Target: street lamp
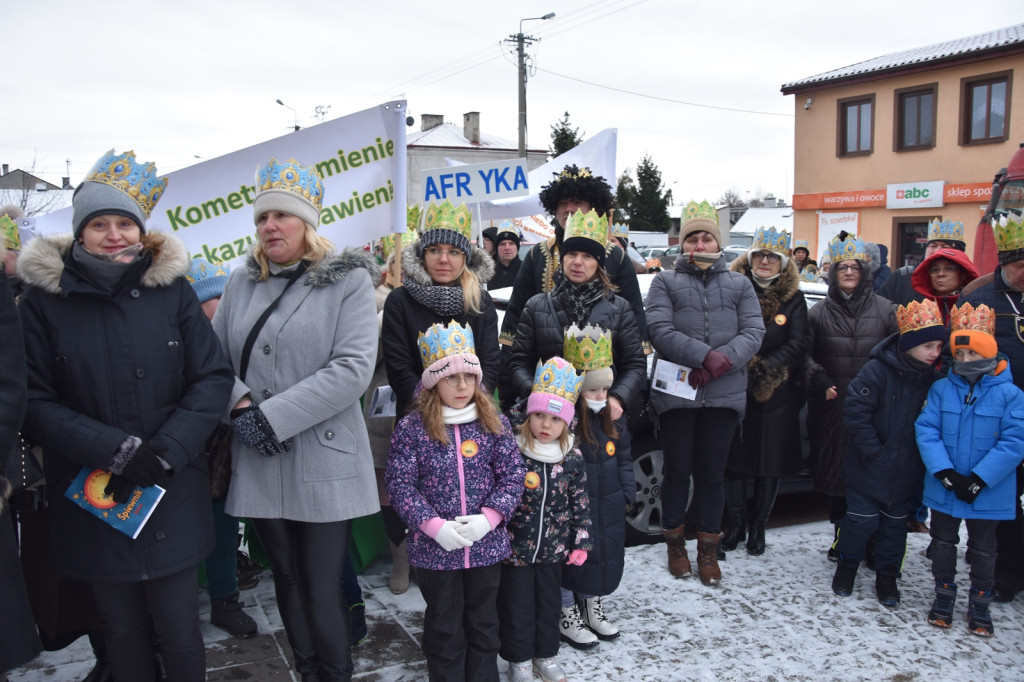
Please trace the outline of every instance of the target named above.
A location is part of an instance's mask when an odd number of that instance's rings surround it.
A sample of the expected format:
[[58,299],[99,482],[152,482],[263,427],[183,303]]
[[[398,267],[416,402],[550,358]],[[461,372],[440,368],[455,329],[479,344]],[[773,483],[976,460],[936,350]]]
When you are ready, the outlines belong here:
[[522,158],[526,158],[526,129],[527,125],[526,108],[526,81],[527,77],[525,57],[525,44],[537,40],[531,36],[524,36],[522,29],[523,22],[534,20],[548,20],[555,17],[555,12],[550,12],[540,17],[528,18],[521,19],[518,33],[513,37],[517,46],[518,72],[519,118],[519,133],[518,156]]
[[294,131],[299,131],[301,128],[297,111],[293,108],[285,104],[280,98],[275,101],[280,105],[293,111],[294,117]]

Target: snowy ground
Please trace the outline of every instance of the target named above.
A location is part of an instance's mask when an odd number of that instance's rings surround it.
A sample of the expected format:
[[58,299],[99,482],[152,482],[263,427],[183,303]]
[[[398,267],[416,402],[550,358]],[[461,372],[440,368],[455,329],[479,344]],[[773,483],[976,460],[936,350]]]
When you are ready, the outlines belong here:
[[[624,633],[617,641],[603,642],[591,652],[579,652],[563,644],[559,657],[571,680],[673,681],[678,680],[899,680],[1024,680],[1024,597],[1010,604],[993,604],[996,637],[987,640],[966,631],[966,597],[958,600],[953,630],[940,630],[924,620],[932,598],[932,579],[924,552],[929,536],[911,533],[901,589],[903,605],[891,609],[877,603],[874,593],[874,574],[863,565],[852,597],[835,597],[830,588],[834,566],[824,556],[833,531],[826,521],[769,530],[767,554],[752,558],[741,549],[722,563],[723,583],[717,588],[704,587],[696,577],[675,580],[667,572],[664,544],[627,549],[626,577],[616,594],[605,600],[608,613]],[[403,595],[392,595],[387,588],[388,563],[379,559],[360,578],[365,590],[371,639],[355,650],[356,679],[385,682],[427,679],[417,642],[422,629],[422,600],[415,587]],[[211,680],[291,680],[277,650],[286,650],[269,577],[244,596],[263,633],[275,633],[263,639],[235,640],[204,622]],[[11,676],[12,682],[58,682],[80,680],[92,665],[84,638],[66,651],[49,654]],[[240,663],[256,646],[277,656],[276,662]],[[962,593],[966,593],[966,567],[961,543],[960,560]]]

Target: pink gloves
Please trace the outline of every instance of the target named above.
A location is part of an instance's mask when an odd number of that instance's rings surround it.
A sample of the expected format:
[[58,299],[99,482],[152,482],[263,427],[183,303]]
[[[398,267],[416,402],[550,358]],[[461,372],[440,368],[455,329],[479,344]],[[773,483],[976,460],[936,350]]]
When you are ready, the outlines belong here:
[[577,549],[570,552],[570,554],[567,560],[567,564],[578,566],[580,566],[586,561],[588,554],[587,550],[581,550]]

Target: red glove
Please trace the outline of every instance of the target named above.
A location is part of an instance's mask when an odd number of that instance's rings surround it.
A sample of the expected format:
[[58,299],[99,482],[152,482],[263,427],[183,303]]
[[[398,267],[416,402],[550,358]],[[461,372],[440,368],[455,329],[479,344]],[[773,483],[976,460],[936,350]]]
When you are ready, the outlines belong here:
[[724,354],[716,350],[709,350],[703,362],[703,368],[709,372],[712,379],[716,379],[728,372],[732,365],[728,357]]
[[587,550],[578,550],[578,549],[570,552],[567,563],[571,565],[580,566],[586,561],[588,554]]
[[710,373],[704,369],[697,369],[690,372],[688,378],[688,382],[692,387],[697,388],[705,386],[712,378]]

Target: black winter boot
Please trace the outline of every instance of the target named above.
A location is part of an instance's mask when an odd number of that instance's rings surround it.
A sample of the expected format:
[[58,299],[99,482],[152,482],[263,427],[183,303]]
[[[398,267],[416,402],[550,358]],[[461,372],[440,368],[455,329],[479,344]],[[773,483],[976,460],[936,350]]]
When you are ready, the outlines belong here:
[[900,594],[898,590],[897,583],[898,571],[895,566],[887,565],[880,568],[876,574],[876,594],[879,602],[883,605],[891,607],[900,605]]
[[990,613],[989,606],[992,600],[992,590],[978,590],[972,587],[969,593],[968,618],[968,629],[974,634],[985,637],[991,637],[995,633]]
[[[729,526],[720,544],[719,550],[730,551],[735,550],[739,543],[745,539],[746,534],[745,483],[744,479],[733,479],[728,478],[724,479],[726,509],[728,514]],[[719,560],[724,559],[724,553],[719,555]]]
[[832,590],[836,595],[846,597],[851,595],[860,563],[859,558],[840,554],[839,558],[837,568],[832,581]]
[[755,480],[751,516],[750,529],[746,547],[749,555],[759,556],[765,552],[765,528],[777,495],[779,484],[779,477],[760,477]]
[[239,596],[237,592],[222,600],[211,599],[211,612],[210,623],[223,629],[235,637],[242,638],[247,638],[257,634],[257,624],[249,615],[244,612],[242,604],[239,600]]
[[937,580],[935,589],[936,597],[928,614],[928,622],[933,625],[943,628],[949,628],[951,627],[957,589],[956,583],[952,581],[948,582]]

